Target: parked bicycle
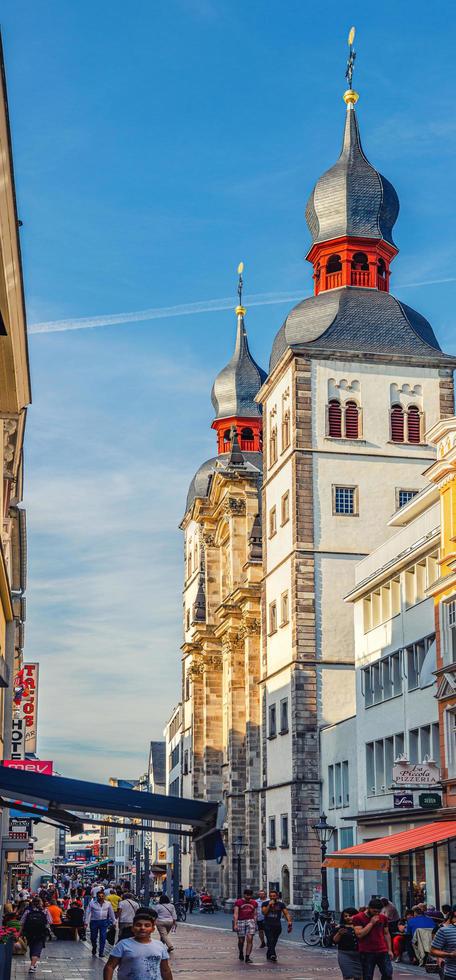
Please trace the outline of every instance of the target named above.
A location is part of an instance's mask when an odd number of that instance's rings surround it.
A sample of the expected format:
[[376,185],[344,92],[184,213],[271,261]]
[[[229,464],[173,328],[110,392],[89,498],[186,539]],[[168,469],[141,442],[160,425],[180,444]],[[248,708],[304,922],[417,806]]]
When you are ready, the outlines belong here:
[[330,946],[332,941],[332,937],[335,927],[335,921],[331,913],[315,912],[314,917],[314,921],[306,924],[302,931],[302,937],[305,944],[309,946],[315,946],[319,945],[326,948]]

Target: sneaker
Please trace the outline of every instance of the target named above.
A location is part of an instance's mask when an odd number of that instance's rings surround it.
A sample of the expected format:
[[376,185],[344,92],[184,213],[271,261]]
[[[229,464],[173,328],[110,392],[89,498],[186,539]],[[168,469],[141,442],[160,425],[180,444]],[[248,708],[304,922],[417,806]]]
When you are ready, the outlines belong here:
[[252,963],[252,958],[251,960],[250,956],[246,955],[245,958],[245,962],[248,963]]
[[240,961],[244,961],[244,955],[243,951],[240,951],[239,954],[239,959]]
[[274,953],[270,955],[270,959],[275,962],[277,961],[277,957],[275,953]]

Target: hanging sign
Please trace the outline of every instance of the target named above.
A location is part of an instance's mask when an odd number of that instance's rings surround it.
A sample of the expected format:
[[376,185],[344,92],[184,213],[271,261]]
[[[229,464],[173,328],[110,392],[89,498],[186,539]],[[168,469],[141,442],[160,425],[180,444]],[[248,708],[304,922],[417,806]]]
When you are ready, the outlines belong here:
[[426,808],[430,809],[439,808],[442,806],[442,799],[441,794],[437,793],[428,792],[419,794],[419,803],[422,808]]
[[19,761],[24,759],[25,755],[25,735],[26,729],[25,720],[21,709],[15,711],[12,722],[11,747],[11,759],[14,761]]
[[23,669],[25,684],[25,689],[22,702],[22,709],[24,714],[26,727],[25,736],[25,748],[27,753],[35,753],[37,742],[37,709],[39,666],[37,663],[25,663]]
[[409,809],[414,807],[413,793],[401,793],[395,792],[393,795],[393,804],[394,808],[398,808]]
[[10,818],[9,823],[9,838],[12,840],[29,840],[31,833],[31,820],[22,818]]
[[438,785],[441,781],[441,772],[437,765],[432,761],[420,763],[409,763],[405,760],[396,763],[393,767],[393,774],[392,772],[393,783],[397,785],[424,787]]

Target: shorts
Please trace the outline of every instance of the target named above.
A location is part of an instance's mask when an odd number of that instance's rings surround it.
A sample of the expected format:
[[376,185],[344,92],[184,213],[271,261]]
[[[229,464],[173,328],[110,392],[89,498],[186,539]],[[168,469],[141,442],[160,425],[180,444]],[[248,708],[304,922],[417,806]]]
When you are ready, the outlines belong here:
[[239,937],[243,937],[247,936],[254,935],[256,931],[256,923],[254,919],[248,919],[246,920],[238,920],[237,927],[237,933]]
[[29,952],[30,958],[35,957],[33,956],[40,957],[42,952],[45,945],[45,941],[41,938],[29,938],[28,941]]

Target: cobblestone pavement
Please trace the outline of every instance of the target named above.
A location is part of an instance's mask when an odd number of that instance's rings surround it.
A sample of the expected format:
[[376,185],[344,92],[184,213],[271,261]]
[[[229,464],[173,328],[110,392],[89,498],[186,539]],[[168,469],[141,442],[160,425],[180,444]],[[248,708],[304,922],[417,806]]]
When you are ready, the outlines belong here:
[[[341,976],[334,951],[310,950],[301,945],[283,940],[279,942],[277,964],[266,962],[263,950],[254,949],[252,966],[246,965],[237,960],[236,940],[232,933],[213,927],[196,926],[192,925],[179,925],[175,940],[175,950],[170,956],[174,980],[189,980],[198,976],[205,980],[238,980],[247,973],[259,976],[273,975],[284,980],[340,980]],[[84,943],[64,942],[58,941],[47,945],[36,974],[38,980],[102,980],[103,959],[92,957],[89,946]],[[29,959],[23,956],[13,958],[12,980],[28,980]],[[394,969],[395,980],[415,976],[426,977],[425,971],[399,964]]]

